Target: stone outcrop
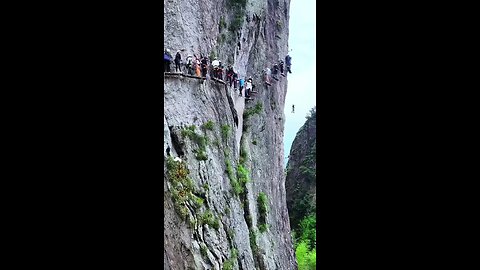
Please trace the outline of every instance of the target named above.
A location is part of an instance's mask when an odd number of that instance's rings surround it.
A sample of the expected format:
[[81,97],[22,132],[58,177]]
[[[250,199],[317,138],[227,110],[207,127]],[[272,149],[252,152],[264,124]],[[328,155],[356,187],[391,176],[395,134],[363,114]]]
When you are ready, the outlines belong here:
[[287,191],[287,204],[290,217],[290,223],[292,230],[296,230],[299,223],[304,217],[315,212],[316,204],[316,116],[316,110],[312,110],[310,116],[297,133],[291,147],[287,167],[286,187]]
[[214,80],[172,75],[165,76],[164,89],[164,156],[165,160],[164,193],[164,269],[297,269],[287,211],[283,154],[284,105],[287,88],[287,77],[282,77],[267,88],[263,83],[262,69],[285,57],[288,51],[288,14],[290,1],[265,0],[255,1],[193,1],[165,0],[165,46],[174,53],[182,48],[182,59],[188,54],[216,55],[226,66],[229,62],[242,78],[251,76],[257,92],[253,101],[245,103],[245,99],[228,86]]

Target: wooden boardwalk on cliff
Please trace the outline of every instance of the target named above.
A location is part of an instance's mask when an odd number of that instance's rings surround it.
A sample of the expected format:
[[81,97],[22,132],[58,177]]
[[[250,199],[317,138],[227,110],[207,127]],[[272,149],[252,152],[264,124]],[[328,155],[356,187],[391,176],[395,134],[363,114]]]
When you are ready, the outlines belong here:
[[[200,77],[192,75],[182,73],[172,72],[164,72],[165,77],[175,78],[184,77],[193,78],[199,80],[205,80],[208,78],[204,77]],[[226,85],[226,83],[222,80],[215,78],[209,78],[212,80],[219,83]]]

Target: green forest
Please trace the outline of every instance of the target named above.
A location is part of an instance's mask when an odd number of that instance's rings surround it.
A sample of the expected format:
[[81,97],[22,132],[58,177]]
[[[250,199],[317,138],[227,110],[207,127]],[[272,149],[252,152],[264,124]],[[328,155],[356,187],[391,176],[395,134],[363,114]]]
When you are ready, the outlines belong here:
[[292,233],[293,235],[295,251],[299,270],[311,270],[316,269],[316,215],[315,213],[306,217],[301,221],[298,229]]

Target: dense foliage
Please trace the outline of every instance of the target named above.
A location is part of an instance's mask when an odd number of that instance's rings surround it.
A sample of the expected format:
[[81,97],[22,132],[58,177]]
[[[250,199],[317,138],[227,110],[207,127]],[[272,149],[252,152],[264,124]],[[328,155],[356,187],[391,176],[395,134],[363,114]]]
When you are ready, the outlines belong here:
[[316,215],[314,214],[309,216],[308,216],[301,221],[298,231],[294,231],[293,237],[295,245],[296,257],[298,265],[298,270],[307,270],[316,269]]
[[309,250],[306,243],[302,242],[297,246],[296,251],[296,257],[298,266],[298,270],[312,270],[316,269],[316,249]]

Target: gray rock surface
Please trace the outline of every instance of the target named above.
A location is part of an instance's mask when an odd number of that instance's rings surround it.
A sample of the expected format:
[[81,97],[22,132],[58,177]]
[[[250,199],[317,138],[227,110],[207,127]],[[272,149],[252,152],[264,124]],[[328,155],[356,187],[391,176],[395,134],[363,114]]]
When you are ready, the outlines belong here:
[[[241,77],[252,76],[257,93],[254,102],[247,102],[230,88],[213,80],[176,76],[166,76],[164,84],[164,159],[168,158],[167,147],[171,158],[180,157],[189,170],[188,176],[192,181],[191,193],[204,199],[201,206],[196,208],[192,200],[188,199],[180,205],[187,213],[187,218],[181,216],[175,206],[178,202],[176,192],[187,184],[178,185],[169,173],[169,168],[165,164],[164,191],[165,226],[164,269],[222,269],[231,263],[233,269],[297,269],[287,212],[283,153],[284,105],[287,88],[287,77],[281,77],[268,88],[263,84],[262,71],[266,66],[284,58],[288,51],[288,13],[290,1],[265,0],[255,1],[246,1],[244,22],[236,29],[229,29],[234,15],[230,3],[239,1],[194,1],[164,0],[165,28],[165,46],[174,53],[182,48],[182,58],[191,53],[209,55],[213,51],[224,64],[231,63]],[[239,195],[234,194],[231,180],[227,171],[227,162],[232,165],[234,178],[238,180],[237,175],[240,165],[248,170],[250,180]],[[181,131],[192,125],[196,125],[194,133],[207,138],[205,152],[206,160],[198,160],[196,156],[200,148],[194,139],[183,136]],[[266,231],[260,232],[260,212],[257,198],[262,191],[267,197]],[[219,222],[217,227],[202,221],[204,216],[209,210]],[[261,110],[244,118],[244,112],[253,110],[258,103],[262,106]],[[201,126],[209,121],[213,121],[213,130],[202,130]],[[222,126],[230,126],[230,131],[225,138]],[[219,28],[222,16],[228,26]],[[224,41],[218,38],[223,35]]]

